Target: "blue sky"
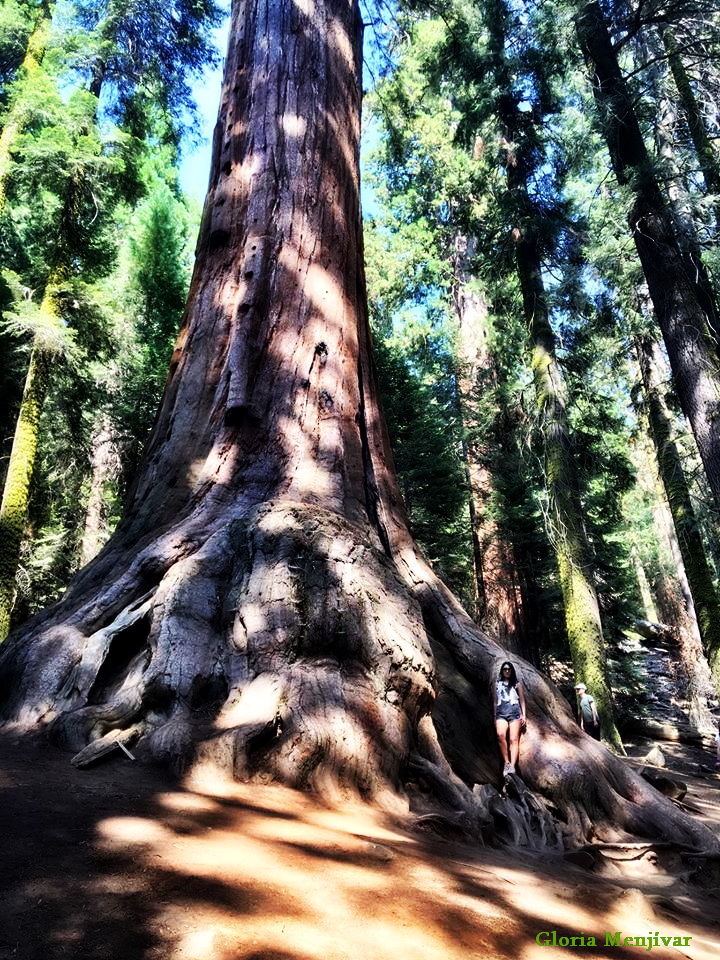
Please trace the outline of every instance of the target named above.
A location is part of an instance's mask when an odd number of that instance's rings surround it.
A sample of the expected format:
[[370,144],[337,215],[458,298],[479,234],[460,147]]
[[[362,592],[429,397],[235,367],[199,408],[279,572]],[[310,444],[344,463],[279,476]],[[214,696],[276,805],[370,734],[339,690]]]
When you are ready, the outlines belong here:
[[185,143],[183,150],[183,157],[180,169],[180,183],[184,192],[195,197],[202,205],[207,190],[209,175],[212,136],[217,116],[222,83],[223,63],[226,51],[229,26],[229,11],[224,23],[215,32],[215,42],[220,55],[220,60],[215,68],[206,70],[193,87],[194,97],[198,105],[199,125],[193,132],[193,139],[197,144]]

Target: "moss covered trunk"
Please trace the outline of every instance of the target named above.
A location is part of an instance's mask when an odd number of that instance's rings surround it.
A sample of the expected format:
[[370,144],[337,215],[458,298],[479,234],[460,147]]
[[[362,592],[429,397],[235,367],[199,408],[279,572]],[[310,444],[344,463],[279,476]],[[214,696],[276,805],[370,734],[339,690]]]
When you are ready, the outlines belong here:
[[496,82],[500,91],[498,103],[506,154],[505,166],[513,216],[512,235],[515,245],[517,275],[522,295],[524,316],[529,332],[536,403],[541,423],[546,487],[550,504],[551,534],[557,562],[567,633],[576,681],[587,683],[597,702],[603,738],[617,750],[622,752],[622,743],[615,723],[611,689],[606,676],[604,640],[598,600],[593,584],[592,558],[584,527],[583,511],[572,454],[566,406],[566,386],[557,357],[543,280],[539,235],[543,215],[532,203],[529,183],[539,164],[536,134],[520,109],[505,51],[510,11],[504,0],[495,0],[489,20]]
[[518,270],[532,338],[532,362],[536,399],[542,422],[546,485],[550,506],[551,536],[556,556],[568,638],[576,682],[585,682],[597,702],[602,738],[622,752],[622,743],[615,723],[611,689],[607,677],[604,639],[598,599],[592,580],[592,558],[584,526],[581,498],[578,489],[567,421],[564,379],[555,352],[555,338],[549,322],[540,272],[540,261],[532,247],[518,247]]
[[517,660],[528,690],[529,728],[522,742],[515,796],[500,799],[501,767],[493,723],[494,677],[506,652],[478,629],[419,555],[408,533],[378,402],[366,313],[358,190],[361,24],[358,7],[348,0],[324,0],[306,5],[284,0],[242,0],[234,9],[211,178],[187,312],[160,412],[125,518],[103,551],[80,573],[64,601],[15,632],[0,651],[1,714],[14,731],[46,730],[86,758],[105,743],[134,739],[138,753],[182,766],[211,764],[244,779],[276,779],[329,796],[350,791],[456,821],[479,839],[495,834],[520,842],[552,844],[642,834],[715,849],[716,841],[577,727],[564,700],[535,669]]
[[0,212],[6,207],[7,183],[10,171],[12,150],[27,121],[27,109],[26,98],[29,90],[37,79],[45,53],[50,31],[52,12],[54,5],[47,0],[40,4],[36,24],[29,38],[26,52],[10,97],[9,108],[3,119],[0,135]]
[[23,396],[14,435],[0,510],[0,642],[4,641],[9,632],[11,616],[16,590],[16,577],[24,533],[31,483],[35,462],[40,430],[40,420],[49,382],[51,356],[37,341],[33,346],[26,378]]

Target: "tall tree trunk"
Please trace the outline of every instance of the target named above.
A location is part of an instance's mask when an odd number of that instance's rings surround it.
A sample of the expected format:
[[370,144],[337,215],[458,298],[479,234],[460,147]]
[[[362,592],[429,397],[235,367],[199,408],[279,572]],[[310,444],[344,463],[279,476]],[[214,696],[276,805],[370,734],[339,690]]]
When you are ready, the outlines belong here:
[[80,546],[80,564],[85,565],[96,555],[110,536],[106,514],[106,500],[109,486],[118,477],[120,470],[120,462],[116,440],[116,433],[108,415],[103,415],[95,430],[92,444],[90,489],[88,494],[84,528]]
[[636,579],[643,606],[646,620],[656,624],[659,620],[659,616],[655,601],[647,574],[638,551],[636,543],[633,543],[630,553],[636,575]]
[[663,44],[668,57],[668,61],[678,94],[681,107],[686,119],[707,191],[715,196],[715,222],[720,225],[720,157],[714,144],[708,133],[704,117],[696,98],[683,61],[681,49],[674,31],[669,24],[659,24]]
[[0,509],[0,642],[4,641],[10,631],[10,620],[16,592],[16,578],[21,546],[24,536],[27,507],[39,436],[40,419],[49,381],[50,353],[36,342],[33,347],[15,432]]
[[[338,788],[394,798],[407,790],[417,809],[442,808],[479,833],[490,833],[516,806],[475,783],[501,782],[493,725],[494,679],[505,652],[478,629],[416,552],[402,510],[377,397],[364,290],[358,188],[361,28],[359,9],[351,0],[320,0],[306,7],[287,0],[242,0],[234,11],[211,174],[189,303],[159,418],[124,521],[102,552],[78,577],[65,600],[12,636],[0,652],[2,712],[17,731],[45,726],[75,749],[119,736],[139,738],[137,750],[180,763],[210,761],[243,778],[272,778],[325,793]],[[560,695],[530,665],[518,663],[527,687],[530,722],[520,750],[523,781],[553,802],[568,836],[658,835],[717,849],[714,838],[578,729]],[[530,817],[549,841],[557,834],[540,799],[534,799]]]
[[714,677],[716,687],[720,692],[720,601],[718,597],[679,453],[672,437],[669,418],[660,394],[654,350],[656,346],[645,337],[637,337],[636,348],[645,394],[650,431],[656,451],[660,476],[668,503],[701,637]]
[[7,184],[10,171],[11,153],[18,136],[22,132],[27,120],[27,109],[24,101],[25,87],[30,85],[36,80],[45,54],[51,23],[53,4],[48,0],[40,4],[37,22],[29,38],[25,56],[19,71],[16,89],[10,100],[10,106],[3,120],[2,132],[0,134],[0,212],[5,208],[7,192]]
[[562,371],[558,362],[543,281],[538,226],[539,214],[535,211],[529,192],[529,182],[535,158],[528,160],[528,133],[526,121],[520,113],[509,67],[505,58],[506,26],[510,14],[505,0],[494,0],[488,21],[496,81],[500,91],[499,112],[506,148],[506,176],[516,218],[512,232],[515,245],[517,273],[523,300],[524,315],[530,334],[536,403],[542,420],[546,484],[550,505],[553,544],[556,556],[568,638],[576,681],[586,682],[597,702],[603,739],[622,753],[623,747],[615,721],[611,689],[607,679],[604,638],[598,600],[592,580],[592,558],[584,526],[582,505],[572,456],[566,405],[566,388]]
[[[39,435],[40,419],[49,383],[51,353],[39,338],[34,338],[20,409],[18,413],[0,510],[0,644],[7,636],[10,628],[11,614],[16,592],[16,578]],[[24,98],[25,88],[37,78],[46,49],[51,20],[52,4],[44,1],[40,7],[38,20],[30,36],[25,56],[19,72],[18,87],[12,97],[0,136],[0,212],[5,208],[13,147],[27,120]],[[51,293],[43,298],[41,312],[47,317],[52,317],[56,301]]]
[[532,337],[532,365],[537,405],[542,419],[546,485],[550,503],[551,535],[556,555],[568,637],[576,681],[586,682],[596,700],[601,723],[601,737],[619,751],[624,752],[615,721],[611,690],[607,678],[604,639],[598,599],[592,580],[592,558],[584,526],[582,505],[578,489],[567,420],[565,383],[555,350],[555,338],[549,320],[538,252],[529,230],[517,239],[518,274],[523,295],[524,306]]
[[704,652],[691,592],[673,521],[655,465],[657,461],[648,449],[640,464],[638,480],[647,490],[654,503],[653,518],[655,533],[662,552],[671,557],[672,565],[670,572],[661,561],[652,586],[661,622],[671,626],[678,644],[678,679],[689,720],[699,731],[712,732],[713,726],[709,703],[717,698],[712,683],[710,667]]
[[720,418],[717,414],[720,397],[720,367],[702,303],[704,294],[696,282],[691,266],[681,252],[643,140],[631,97],[619,67],[601,9],[595,1],[583,7],[576,21],[579,42],[593,71],[593,90],[613,167],[619,182],[631,185],[634,197],[628,220],[669,357],[678,398],[694,434],[710,487],[716,502],[720,507]]
[[664,173],[664,192],[668,201],[668,208],[678,245],[689,275],[694,278],[699,305],[703,312],[716,346],[716,352],[720,353],[720,314],[718,310],[715,289],[702,257],[697,225],[692,215],[688,193],[682,182],[682,176],[678,167],[675,148],[677,127],[676,106],[667,96],[659,95],[658,100],[657,117],[655,125],[655,138]]
[[522,653],[524,633],[521,592],[511,545],[506,542],[493,515],[493,468],[497,468],[497,427],[482,429],[477,421],[476,406],[493,387],[496,379],[492,355],[488,341],[490,331],[487,305],[482,297],[473,287],[469,264],[473,254],[473,241],[465,237],[457,237],[454,270],[455,276],[454,299],[459,328],[458,384],[460,401],[460,413],[466,438],[465,449],[470,495],[470,512],[477,604],[477,623],[511,650]]
[[34,334],[22,400],[15,428],[0,512],[0,529],[4,534],[0,541],[0,644],[6,639],[10,626],[12,609],[16,592],[16,579],[29,501],[30,489],[37,453],[41,415],[50,385],[53,360],[62,349],[62,342],[65,336],[60,299],[63,288],[71,273],[71,256],[67,242],[69,223],[76,215],[76,184],[72,181],[66,192],[60,228],[52,265],[39,308],[42,323]]

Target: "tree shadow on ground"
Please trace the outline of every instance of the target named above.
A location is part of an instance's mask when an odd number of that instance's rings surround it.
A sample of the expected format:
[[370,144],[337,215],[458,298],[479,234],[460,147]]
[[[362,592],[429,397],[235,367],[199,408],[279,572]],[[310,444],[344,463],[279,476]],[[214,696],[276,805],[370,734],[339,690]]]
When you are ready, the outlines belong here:
[[[483,957],[541,960],[552,954],[534,940],[542,930],[556,931],[557,937],[596,933],[599,948],[562,949],[562,956],[637,958],[638,948],[606,947],[602,930],[642,936],[651,930],[692,934],[695,946],[683,952],[694,960],[707,960],[718,947],[718,929],[673,920],[653,907],[653,897],[618,877],[610,882],[561,861],[517,851],[479,849],[459,840],[409,832],[402,823],[354,801],[334,809],[296,791],[268,784],[241,785],[213,779],[209,771],[182,785],[161,771],[130,761],[120,753],[82,773],[69,765],[69,756],[35,740],[13,741],[0,737],[0,801],[3,811],[3,894],[0,904],[0,960],[314,960],[381,960],[415,954],[426,960],[464,960]],[[666,899],[679,891],[667,885],[661,889]],[[654,960],[668,954],[654,947]]]

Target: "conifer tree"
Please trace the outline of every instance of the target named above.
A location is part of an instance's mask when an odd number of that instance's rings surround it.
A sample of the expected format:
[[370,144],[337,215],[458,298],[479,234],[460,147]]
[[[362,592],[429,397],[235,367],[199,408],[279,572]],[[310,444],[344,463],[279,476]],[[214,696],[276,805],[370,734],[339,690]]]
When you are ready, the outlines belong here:
[[[62,131],[50,170],[60,212],[52,224],[41,285],[39,313],[43,327],[62,331],[68,318],[63,305],[72,286],[99,252],[98,240],[112,204],[92,214],[88,207],[96,203],[104,187],[93,181],[93,173],[112,171],[115,203],[123,191],[132,197],[138,188],[138,176],[120,176],[136,164],[131,151],[125,150],[125,164],[105,153],[99,134],[98,105],[105,95],[103,87],[111,87],[116,114],[126,123],[125,146],[136,146],[139,137],[158,132],[158,117],[166,126],[161,136],[176,140],[179,120],[188,105],[187,73],[179,68],[198,69],[210,56],[207,34],[218,13],[212,2],[179,9],[171,18],[155,10],[158,30],[147,31],[148,9],[140,16],[132,5],[111,4],[103,12],[94,6],[94,44],[85,73],[88,91],[78,90],[71,99],[78,108],[74,113],[75,127],[57,114],[52,121],[47,114],[47,101],[57,103],[56,79],[39,69],[51,13],[47,6],[29,46],[26,69],[18,76],[19,91],[11,109],[13,122],[4,128],[16,144],[22,125],[29,120],[28,101],[42,117],[38,148],[54,150],[41,125]],[[0,592],[0,640],[7,634],[15,587],[15,577],[37,447],[38,416],[48,389],[52,354],[46,353],[44,337],[35,337],[25,393],[35,412],[31,418],[21,410],[19,423],[26,427],[18,431],[10,457],[0,521],[7,534],[2,541]],[[42,190],[49,172],[37,165],[35,187]],[[65,170],[58,174],[56,157],[66,151]],[[27,157],[15,166],[25,163],[24,178],[32,175]],[[152,89],[155,101],[145,100],[148,89]],[[71,64],[83,76],[82,62]],[[112,254],[105,257],[106,267],[112,264]],[[45,93],[41,101],[40,82]]]
[[600,120],[615,174],[621,184],[630,186],[633,203],[628,214],[628,223],[648,285],[649,293],[669,357],[679,401],[692,429],[715,502],[720,506],[720,423],[715,415],[720,396],[720,367],[703,303],[704,294],[679,246],[640,128],[632,100],[613,48],[604,16],[597,2],[585,5],[577,18],[578,38],[592,70],[592,86]]
[[657,370],[656,348],[647,337],[637,337],[636,348],[644,388],[649,425],[656,452],[660,476],[668,503],[703,645],[712,670],[716,686],[720,693],[720,601],[709,564],[681,459],[671,433],[670,420],[661,396]]

